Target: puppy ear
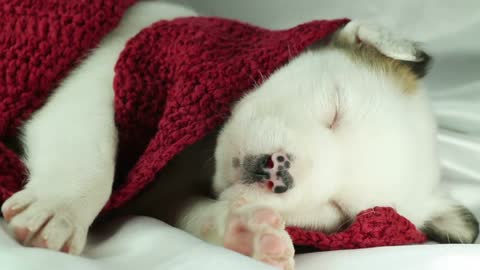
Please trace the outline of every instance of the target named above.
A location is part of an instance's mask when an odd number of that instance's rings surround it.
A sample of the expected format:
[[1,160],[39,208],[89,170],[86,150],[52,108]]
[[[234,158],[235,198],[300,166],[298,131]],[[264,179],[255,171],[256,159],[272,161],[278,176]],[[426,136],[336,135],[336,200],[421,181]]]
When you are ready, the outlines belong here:
[[422,59],[419,61],[402,61],[404,65],[408,66],[411,71],[418,77],[416,78],[423,78],[428,72],[429,67],[430,69],[431,56],[422,50],[418,49],[417,51],[418,55],[418,59]]
[[379,53],[386,57],[399,62],[409,68],[414,75],[418,78],[423,78],[427,72],[432,58],[424,51],[420,47],[418,43],[396,36],[387,30],[381,27],[356,21],[351,21],[340,30],[337,33],[334,38],[334,42],[343,46],[348,45],[353,49],[360,49],[363,47],[368,47],[373,48]]

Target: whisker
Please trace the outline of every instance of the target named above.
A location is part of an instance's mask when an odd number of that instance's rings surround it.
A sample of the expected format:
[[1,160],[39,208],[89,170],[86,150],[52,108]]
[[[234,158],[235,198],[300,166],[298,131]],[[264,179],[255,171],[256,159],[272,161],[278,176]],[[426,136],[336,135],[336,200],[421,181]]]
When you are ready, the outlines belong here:
[[355,218],[347,217],[343,222],[338,225],[335,231],[340,231],[343,227],[344,226],[349,223],[351,223],[355,220],[353,219]]
[[461,244],[465,244],[464,243],[461,237],[460,236],[460,235],[457,230],[456,234],[457,238],[460,242]]
[[287,40],[287,47],[288,51],[289,59],[292,59],[292,54],[290,46],[290,44]]
[[262,84],[266,79],[266,78],[262,73],[260,70],[258,71],[261,77],[262,81]]
[[255,78],[250,75],[248,75],[249,77],[253,82],[254,87],[257,88],[259,87],[259,85],[257,81],[256,82]]
[[375,213],[375,210],[373,209],[371,209],[369,210],[357,215],[357,217],[360,217],[368,214]]

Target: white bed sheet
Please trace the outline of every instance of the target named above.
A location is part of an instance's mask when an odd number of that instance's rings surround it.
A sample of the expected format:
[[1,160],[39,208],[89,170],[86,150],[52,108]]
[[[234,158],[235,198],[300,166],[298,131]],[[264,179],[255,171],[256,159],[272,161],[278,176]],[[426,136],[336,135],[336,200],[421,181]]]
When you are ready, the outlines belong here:
[[[441,126],[439,138],[444,175],[443,184],[460,201],[467,205],[480,218],[480,2],[475,0],[467,1],[418,0],[394,1],[368,0],[353,1],[343,0],[245,0],[241,1],[227,0],[195,0],[174,1],[170,2],[181,2],[194,7],[202,14],[236,18],[272,28],[285,28],[308,20],[320,18],[348,17],[382,24],[409,38],[421,41],[434,58],[434,65],[426,80],[433,102],[434,109]],[[76,257],[44,250],[21,247],[7,235],[3,221],[0,230],[0,269],[16,270],[49,269],[127,269],[230,269],[273,269],[267,266],[224,249],[212,246],[154,219],[142,217],[131,217],[106,226],[92,234],[84,256]],[[330,269],[394,269],[425,270],[452,269],[480,269],[480,245],[417,245],[413,246],[391,247],[316,253],[297,256],[297,270]]]

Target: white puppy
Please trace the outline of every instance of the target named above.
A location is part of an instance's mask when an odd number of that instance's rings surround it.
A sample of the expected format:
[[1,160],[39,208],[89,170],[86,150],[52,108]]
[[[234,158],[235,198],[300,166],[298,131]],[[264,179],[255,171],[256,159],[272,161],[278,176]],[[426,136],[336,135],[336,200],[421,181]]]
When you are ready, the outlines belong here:
[[[236,104],[231,117],[219,132],[191,147],[177,157],[149,190],[126,207],[126,211],[151,215],[168,221],[199,237],[285,269],[293,269],[293,244],[284,229],[286,224],[327,231],[337,230],[361,211],[376,206],[391,206],[434,239],[443,242],[473,242],[478,233],[478,223],[471,213],[438,190],[439,164],[436,149],[436,127],[425,91],[421,82],[429,57],[413,43],[396,37],[376,27],[351,22],[335,34],[329,44],[305,52],[270,76],[267,80]],[[36,113],[24,126],[25,161],[30,173],[27,185],[3,204],[2,211],[18,239],[26,245],[66,251],[78,255],[84,247],[89,227],[109,197],[112,187],[116,149],[112,83],[114,65],[126,41],[143,28],[158,20],[195,14],[183,8],[162,3],[140,2],[129,10],[118,28],[107,36],[101,44],[62,84],[44,107]],[[215,148],[215,165],[206,167],[195,162],[211,147]],[[198,198],[207,185],[213,185],[216,199]],[[182,187],[171,187],[172,182],[181,182]],[[186,181],[169,181],[181,177]],[[188,165],[193,173],[185,172]]]

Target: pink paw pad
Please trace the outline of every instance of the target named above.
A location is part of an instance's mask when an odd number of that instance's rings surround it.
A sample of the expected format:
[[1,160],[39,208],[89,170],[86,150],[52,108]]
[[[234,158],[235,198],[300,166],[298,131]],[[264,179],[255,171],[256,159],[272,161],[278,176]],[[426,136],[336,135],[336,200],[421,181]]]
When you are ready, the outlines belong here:
[[281,228],[283,225],[281,217],[277,214],[271,209],[267,208],[261,208],[257,210],[256,210],[253,215],[253,222],[259,224],[267,224],[275,228]]
[[14,228],[14,233],[15,237],[19,242],[23,243],[27,241],[27,239],[31,233],[27,228],[16,228],[15,230]]
[[224,237],[224,247],[254,258],[281,269],[293,269],[293,258],[294,254],[293,243],[285,229],[284,223],[281,217],[273,210],[269,208],[244,208],[237,211],[233,211],[227,221],[226,231]]
[[286,246],[284,242],[283,242],[281,238],[273,234],[264,234],[260,239],[260,247],[266,255],[270,255],[281,254],[285,252]]

